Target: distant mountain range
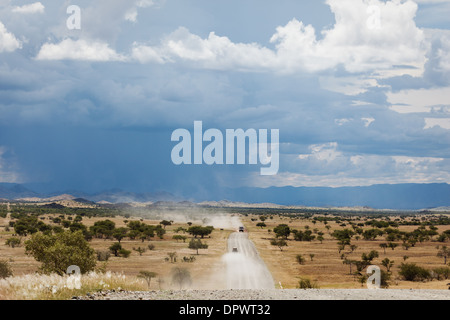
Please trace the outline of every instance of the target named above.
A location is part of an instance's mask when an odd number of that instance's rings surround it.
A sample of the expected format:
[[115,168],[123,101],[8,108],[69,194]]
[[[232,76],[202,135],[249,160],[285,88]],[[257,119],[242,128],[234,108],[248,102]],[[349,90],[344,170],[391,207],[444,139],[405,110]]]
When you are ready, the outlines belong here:
[[90,194],[79,191],[70,191],[47,193],[41,193],[33,191],[20,184],[0,183],[0,199],[15,200],[21,200],[37,201],[40,199],[46,199],[47,201],[68,200],[73,200],[77,198],[81,201],[104,202],[117,203],[140,202],[171,201],[181,201],[185,199],[177,197],[167,192],[143,193],[137,193],[125,191],[118,189],[113,189],[97,193]]
[[336,188],[326,187],[281,187],[259,188],[245,188],[229,189],[222,193],[219,198],[235,201],[250,202],[255,203],[268,202],[283,205],[287,205],[321,207],[333,206],[334,207],[368,207],[378,209],[394,209],[415,210],[450,206],[450,185],[445,183],[440,184],[385,184],[357,187],[340,187]]
[[189,194],[182,196],[177,196],[168,192],[137,193],[114,189],[93,194],[76,191],[67,191],[59,193],[44,194],[31,190],[20,184],[0,183],[0,198],[9,200],[26,199],[33,201],[41,199],[79,198],[94,202],[113,203],[146,202],[180,202],[187,200],[195,202],[214,201],[218,203],[228,203],[220,200],[226,200],[230,202],[239,202],[245,204],[254,204],[269,203],[288,206],[328,207],[368,207],[378,209],[392,209],[415,210],[450,206],[450,185],[445,183],[439,184],[386,184],[361,187],[340,187],[336,188],[326,187],[281,187],[259,188],[250,187],[221,189],[220,191],[212,191],[210,197],[199,199],[193,199]]

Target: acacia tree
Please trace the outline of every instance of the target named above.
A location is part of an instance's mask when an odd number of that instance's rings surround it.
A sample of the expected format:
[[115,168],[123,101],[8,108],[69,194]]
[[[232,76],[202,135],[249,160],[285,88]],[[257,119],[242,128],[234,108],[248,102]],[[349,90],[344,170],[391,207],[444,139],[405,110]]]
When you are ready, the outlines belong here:
[[318,242],[319,240],[322,245],[324,238],[322,235],[321,236],[320,234],[317,238]]
[[177,235],[173,235],[172,239],[176,240],[178,242],[179,240],[183,240],[181,241],[185,242],[187,238],[185,237],[187,236]]
[[361,257],[363,262],[366,262],[368,266],[372,261],[373,259],[379,257],[379,255],[377,251],[375,250],[373,250],[368,253],[369,254],[363,253]]
[[273,229],[274,233],[275,231],[276,237],[283,237],[286,239],[287,239],[291,232],[290,228],[288,225],[284,224],[281,224],[277,226]]
[[204,226],[192,226],[188,228],[187,232],[195,237],[199,236],[203,239],[206,236],[210,234],[211,234],[214,229],[214,227],[210,226],[202,227]]
[[386,267],[387,272],[390,272],[391,267],[394,265],[394,261],[393,261],[388,258],[386,258],[382,260],[381,264],[385,267]]
[[256,226],[261,228],[262,230],[262,228],[267,226],[266,225],[264,222],[260,222],[256,224]]
[[111,237],[115,228],[115,223],[108,219],[106,220],[98,221],[94,223],[94,225],[90,227],[90,231],[97,237],[101,238],[105,237],[107,238]]
[[171,221],[163,220],[160,222],[160,226],[161,224],[165,230],[166,226],[171,225],[172,223]]
[[389,242],[388,245],[388,247],[392,249],[393,250],[399,245],[397,243]]
[[276,246],[280,249],[281,252],[283,248],[283,247],[287,246],[287,242],[285,240],[281,239],[272,239],[271,241],[271,245]]
[[151,279],[157,276],[157,273],[149,271],[140,271],[138,275],[138,277],[144,279],[147,283],[149,290],[150,288]]
[[349,265],[349,274],[352,274],[352,265],[357,264],[357,261],[348,259],[349,258],[345,258],[343,261],[343,264]]
[[191,249],[196,250],[197,256],[199,253],[198,249],[207,249],[208,247],[209,246],[205,243],[202,243],[200,239],[198,239],[192,238],[188,245],[189,249]]
[[121,240],[127,236],[128,230],[127,228],[121,227],[113,230],[112,236],[120,243]]

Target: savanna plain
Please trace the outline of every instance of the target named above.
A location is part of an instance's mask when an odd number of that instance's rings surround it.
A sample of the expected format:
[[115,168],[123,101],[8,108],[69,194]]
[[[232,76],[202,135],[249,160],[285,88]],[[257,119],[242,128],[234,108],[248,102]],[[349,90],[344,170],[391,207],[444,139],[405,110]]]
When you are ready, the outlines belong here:
[[[255,246],[258,257],[271,274],[272,290],[299,289],[367,289],[367,268],[371,265],[379,266],[381,273],[381,287],[387,289],[407,289],[448,290],[450,300],[450,258],[450,213],[443,211],[415,211],[401,212],[364,209],[297,208],[293,209],[236,207],[231,208],[154,204],[101,205],[70,200],[41,203],[10,202],[0,204],[0,299],[73,299],[77,297],[91,298],[131,292],[150,292],[164,298],[182,292],[181,298],[191,298],[188,292],[200,292],[252,290],[252,287],[230,287],[230,272],[227,268],[227,258],[233,251],[228,239],[242,227],[246,238]],[[66,269],[72,265],[80,266],[80,274],[67,275]]]

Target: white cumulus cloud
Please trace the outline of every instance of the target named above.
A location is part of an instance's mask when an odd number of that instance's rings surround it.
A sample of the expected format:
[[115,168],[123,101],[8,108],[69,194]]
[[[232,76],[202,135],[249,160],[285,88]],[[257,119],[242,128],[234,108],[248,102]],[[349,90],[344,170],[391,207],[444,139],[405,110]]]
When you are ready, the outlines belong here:
[[0,22],[0,53],[3,52],[12,52],[16,50],[21,48],[22,46],[21,42],[18,40],[16,38],[12,33],[8,32],[5,26],[4,26],[2,22]]
[[71,60],[94,61],[124,61],[125,57],[119,54],[113,49],[111,49],[107,43],[98,41],[90,41],[81,39],[79,40],[73,40],[68,38],[57,44],[47,43],[42,46],[36,58],[38,60]]
[[[426,46],[423,33],[415,24],[414,19],[418,5],[411,1],[399,2],[401,1],[330,0],[326,1],[335,16],[336,23],[331,29],[322,31],[323,38],[318,39],[315,28],[296,19],[292,19],[284,26],[279,26],[270,40],[275,49],[266,47],[253,43],[234,43],[227,37],[217,35],[212,31],[207,38],[202,38],[181,27],[163,40],[159,46],[134,45],[133,57],[142,62],[156,61],[163,63],[181,61],[192,63],[204,68],[249,70],[258,71],[268,70],[289,73],[306,70],[312,72],[326,70],[342,65],[350,72],[359,72],[388,69],[399,65],[422,69],[425,62]],[[375,17],[372,8],[377,8]],[[149,59],[144,53],[149,52]],[[379,21],[372,26],[374,20]]]
[[17,13],[25,14],[44,13],[45,9],[45,6],[40,2],[36,2],[34,3],[21,6],[15,6],[12,10],[12,12]]

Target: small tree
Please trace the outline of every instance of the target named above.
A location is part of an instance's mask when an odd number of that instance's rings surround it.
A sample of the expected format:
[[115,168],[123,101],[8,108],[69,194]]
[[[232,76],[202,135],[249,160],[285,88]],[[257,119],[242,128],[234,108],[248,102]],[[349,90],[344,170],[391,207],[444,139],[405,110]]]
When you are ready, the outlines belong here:
[[162,220],[160,223],[163,227],[165,230],[166,226],[173,224],[171,222],[166,220]]
[[128,232],[128,229],[123,227],[121,227],[113,230],[112,236],[120,243],[122,239],[126,237]]
[[384,267],[386,267],[387,272],[390,272],[391,267],[394,265],[394,261],[393,261],[388,258],[386,258],[381,261],[383,262],[381,262]]
[[267,226],[266,225],[264,222],[260,222],[256,224],[256,226],[261,228],[261,229]]
[[349,274],[352,274],[352,265],[357,264],[357,261],[348,259],[349,258],[345,258],[343,261],[343,264],[345,264],[349,265]]
[[171,238],[177,241],[178,242],[179,240],[183,240],[181,241],[185,242],[187,238],[186,237],[186,236],[179,235],[175,235]]
[[21,242],[21,238],[15,237],[11,237],[6,240],[5,244],[11,247],[12,248],[14,248],[20,246]]
[[176,258],[177,254],[176,252],[171,252],[167,253],[167,254],[171,262],[172,263],[176,262]]
[[313,259],[315,255],[316,254],[309,254],[311,261],[313,261]]
[[296,257],[296,261],[301,265],[303,265],[305,263],[305,259],[301,254],[297,254]]
[[192,282],[190,272],[185,268],[176,267],[172,269],[172,283],[180,285],[179,286],[180,290],[185,286],[183,285],[188,285]]
[[156,277],[157,275],[157,273],[148,271],[140,271],[138,275],[138,277],[144,279],[147,283],[149,290],[150,288],[151,279]]
[[114,243],[109,247],[109,249],[114,255],[114,256],[118,257],[119,256],[119,252],[122,248],[121,244],[118,242]]
[[318,235],[320,236],[317,236],[317,240],[320,241],[321,245],[323,243],[324,237],[322,235]]
[[270,245],[277,246],[280,250],[281,252],[283,248],[283,247],[287,246],[287,242],[285,240],[281,239],[272,239],[270,243],[272,244]]
[[364,253],[362,255],[362,259],[364,262],[371,263],[373,259],[379,257],[379,255],[377,251],[375,250],[371,250],[368,254]]
[[134,251],[138,252],[141,257],[142,255],[142,253],[146,252],[147,249],[145,248],[141,248],[140,246],[137,248],[133,248]]
[[408,243],[402,243],[402,247],[406,250],[407,250],[412,246]]
[[450,249],[447,248],[447,246],[442,246],[442,248],[438,251],[437,256],[444,259],[444,264],[447,264],[447,259],[450,255]]
[[398,245],[398,244],[391,242],[389,242],[388,245],[388,247],[392,249],[393,251]]
[[159,226],[154,230],[156,231],[156,235],[161,239],[163,239],[164,235],[166,232],[166,230]]
[[273,229],[274,233],[275,231],[276,237],[283,237],[286,239],[287,239],[291,232],[290,228],[288,225],[284,224],[281,224],[277,226]]
[[175,229],[174,230],[175,233],[183,232],[184,234],[186,231],[186,229],[180,226],[181,227],[179,227]]
[[202,243],[200,239],[198,239],[192,238],[189,243],[188,248],[191,249],[196,250],[197,256],[199,253],[198,249],[207,249],[208,247],[209,246],[205,243]]
[[13,273],[9,263],[5,260],[1,260],[3,261],[0,261],[0,279],[8,278],[9,277],[13,275]]

